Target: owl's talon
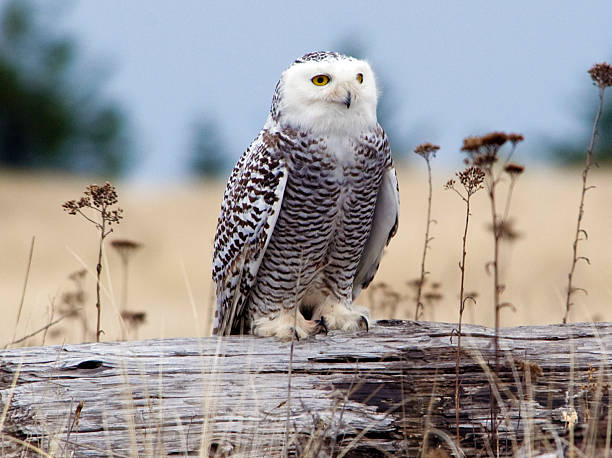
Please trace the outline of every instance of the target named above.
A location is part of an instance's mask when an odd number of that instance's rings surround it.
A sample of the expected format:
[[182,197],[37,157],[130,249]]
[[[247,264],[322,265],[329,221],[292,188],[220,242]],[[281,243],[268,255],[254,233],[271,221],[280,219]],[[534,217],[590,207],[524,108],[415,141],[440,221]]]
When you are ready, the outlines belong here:
[[312,334],[318,334],[322,333],[326,334],[328,333],[328,329],[327,322],[324,316],[321,316],[320,319],[313,321],[316,323],[315,332]]
[[365,328],[366,332],[369,332],[369,324],[367,318],[361,314],[359,326],[362,328]]
[[291,330],[296,341],[299,341],[300,339],[298,331],[295,328],[291,327],[290,330]]

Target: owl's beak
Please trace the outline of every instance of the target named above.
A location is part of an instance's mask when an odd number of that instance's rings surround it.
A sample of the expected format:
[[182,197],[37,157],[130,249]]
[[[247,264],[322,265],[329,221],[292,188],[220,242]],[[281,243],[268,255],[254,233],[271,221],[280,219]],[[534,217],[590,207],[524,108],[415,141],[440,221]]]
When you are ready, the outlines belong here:
[[350,108],[351,102],[351,95],[350,91],[347,91],[347,94],[344,100],[344,104],[346,105],[347,109]]

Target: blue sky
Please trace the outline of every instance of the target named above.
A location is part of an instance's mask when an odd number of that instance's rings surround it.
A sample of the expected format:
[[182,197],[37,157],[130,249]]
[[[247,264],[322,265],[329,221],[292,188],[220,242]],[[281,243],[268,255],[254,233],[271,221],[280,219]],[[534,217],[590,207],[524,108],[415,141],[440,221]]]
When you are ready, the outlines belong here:
[[137,157],[132,174],[141,179],[177,180],[184,176],[194,120],[203,115],[214,119],[234,160],[247,147],[264,123],[278,76],[297,57],[312,50],[333,50],[342,45],[360,45],[383,84],[381,97],[389,99],[394,109],[393,124],[413,145],[427,140],[441,145],[440,159],[451,166],[460,161],[459,149],[463,136],[494,130],[519,131],[527,137],[522,150],[536,157],[543,154],[541,147],[545,139],[563,139],[580,131],[579,118],[589,97],[595,102],[596,93],[586,72],[593,63],[612,59],[612,1],[468,1],[464,2],[360,1],[209,1],[109,0],[104,2],[79,0],[64,11],[62,27],[79,39],[81,55],[88,61],[108,70],[105,92],[120,102],[130,119]]

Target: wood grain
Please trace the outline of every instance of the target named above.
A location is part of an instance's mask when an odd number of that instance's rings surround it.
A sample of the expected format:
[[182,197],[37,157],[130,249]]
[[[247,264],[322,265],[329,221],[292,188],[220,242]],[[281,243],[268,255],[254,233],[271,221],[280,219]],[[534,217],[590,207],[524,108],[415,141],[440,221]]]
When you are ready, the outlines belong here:
[[[601,323],[505,328],[500,331],[503,364],[497,379],[489,369],[494,358],[492,329],[478,326],[464,326],[460,364],[460,450],[456,450],[454,401],[456,342],[454,325],[445,323],[381,321],[368,332],[319,336],[294,343],[290,398],[288,391],[291,344],[264,338],[248,337],[174,339],[9,349],[0,352],[0,393],[3,409],[7,409],[0,440],[3,454],[17,453],[25,448],[10,438],[26,441],[54,456],[193,456],[197,455],[240,456],[414,456],[431,449],[469,456],[495,454],[499,445],[500,455],[528,455],[530,451],[567,453],[572,442],[586,454],[609,447],[611,413],[609,400],[611,368],[612,324]],[[490,441],[490,398],[497,392],[500,398],[499,441]],[[82,400],[82,410],[76,422],[74,413]]]

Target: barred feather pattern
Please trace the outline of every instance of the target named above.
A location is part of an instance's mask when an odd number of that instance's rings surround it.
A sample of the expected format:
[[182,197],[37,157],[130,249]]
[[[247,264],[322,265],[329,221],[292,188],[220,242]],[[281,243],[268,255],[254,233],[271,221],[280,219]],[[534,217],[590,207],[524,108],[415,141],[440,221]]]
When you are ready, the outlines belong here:
[[287,178],[286,163],[282,151],[288,147],[283,142],[282,135],[264,129],[238,161],[229,178],[222,203],[215,236],[212,277],[216,284],[217,300],[212,334],[242,333],[248,330],[248,325],[245,321],[245,306],[251,288],[255,282],[257,271],[280,209],[281,200]]
[[264,130],[238,162],[231,176],[225,193],[215,239],[215,253],[213,265],[213,278],[217,284],[217,304],[213,334],[251,333],[250,323],[263,316],[273,317],[281,310],[301,305],[306,298],[332,296],[335,301],[351,304],[355,274],[370,233],[377,196],[383,174],[393,167],[388,141],[382,128],[377,125],[375,129],[365,132],[350,142],[351,152],[329,150],[326,139],[311,136],[309,132],[288,128],[269,128]]

